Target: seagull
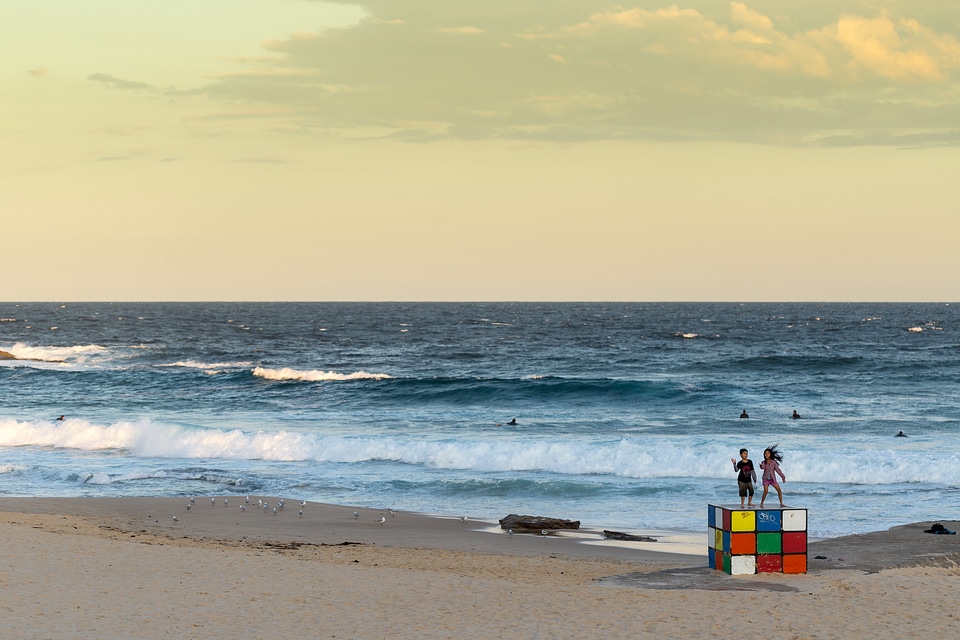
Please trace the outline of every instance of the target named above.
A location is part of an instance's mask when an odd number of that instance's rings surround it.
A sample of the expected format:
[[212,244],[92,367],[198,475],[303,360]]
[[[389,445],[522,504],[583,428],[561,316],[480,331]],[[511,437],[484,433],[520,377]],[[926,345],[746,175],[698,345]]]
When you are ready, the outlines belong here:
[[278,511],[278,510],[275,506],[273,509],[273,515],[277,515]]
[[191,504],[195,502],[195,499],[192,495],[189,500]]
[[550,535],[549,534],[549,531],[544,529],[545,530],[541,530],[541,535],[546,536]]
[[189,502],[186,506],[186,511],[188,511],[188,513],[191,509],[191,505]]
[[392,508],[388,510],[391,516],[391,517],[395,517],[396,513]]
[[278,503],[278,507],[281,511],[284,507],[284,501],[282,500],[281,499]]
[[265,503],[263,505],[263,511],[266,512],[268,511],[269,507],[269,505]]
[[215,498],[211,498],[211,505],[215,505],[216,501]]
[[461,519],[462,522],[466,522],[468,521],[468,517],[467,516],[463,516]]
[[385,518],[382,513],[379,519],[377,519],[377,523],[378,522],[382,527],[385,522]]
[[245,505],[241,505],[240,508],[240,509],[242,512],[245,511]]
[[299,517],[303,518],[303,509],[300,509],[299,512]]
[[174,523],[177,523],[178,521],[178,517],[174,515],[173,518],[172,517]]
[[258,507],[261,507],[263,503],[262,499],[258,499],[257,503]]
[[249,496],[246,496],[245,499],[245,503],[249,504],[250,500]]
[[228,505],[228,499],[224,499],[224,507],[226,508]]
[[359,514],[356,510],[353,514],[353,516],[355,520],[359,518]]
[[513,534],[514,536],[514,531],[511,529],[509,529],[508,532],[508,536],[512,538]]
[[306,506],[307,502],[305,501],[301,501],[299,504],[300,507],[302,508]]

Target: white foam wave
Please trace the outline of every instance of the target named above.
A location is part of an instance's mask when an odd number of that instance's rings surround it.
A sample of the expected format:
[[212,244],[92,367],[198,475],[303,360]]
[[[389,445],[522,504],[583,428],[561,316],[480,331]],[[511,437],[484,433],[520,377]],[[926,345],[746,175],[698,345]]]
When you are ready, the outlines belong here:
[[259,366],[253,369],[253,376],[279,381],[286,380],[319,381],[338,381],[370,379],[374,380],[391,379],[391,375],[380,373],[371,373],[360,371],[348,374],[339,373],[332,371],[311,370],[307,371],[288,368],[270,369]]
[[33,346],[17,343],[7,348],[0,348],[0,350],[8,352],[19,360],[28,360],[48,362],[83,362],[93,356],[99,356],[110,352],[107,348],[95,344],[67,346]]
[[187,360],[161,365],[163,367],[174,367],[198,369],[203,371],[208,374],[213,375],[222,373],[226,370],[243,368],[251,366],[251,362],[234,362],[208,363],[192,360]]
[[[292,461],[327,463],[360,463],[370,461],[389,461],[438,469],[474,470],[480,472],[521,472],[542,471],[572,476],[602,475],[638,479],[702,479],[735,481],[730,458],[735,456],[738,446],[721,443],[698,444],[681,439],[670,441],[635,438],[612,441],[590,442],[519,438],[434,440],[415,437],[334,436],[290,431],[256,431],[192,428],[146,420],[100,425],[74,418],[59,423],[0,420],[0,447],[34,446],[86,450],[120,450],[137,457],[155,458]],[[883,485],[909,483],[933,483],[944,486],[960,486],[960,454],[923,448],[875,449],[808,449],[786,447],[787,458],[781,466],[788,478],[785,490],[799,482],[809,485]],[[752,457],[756,463],[762,458],[757,450]]]

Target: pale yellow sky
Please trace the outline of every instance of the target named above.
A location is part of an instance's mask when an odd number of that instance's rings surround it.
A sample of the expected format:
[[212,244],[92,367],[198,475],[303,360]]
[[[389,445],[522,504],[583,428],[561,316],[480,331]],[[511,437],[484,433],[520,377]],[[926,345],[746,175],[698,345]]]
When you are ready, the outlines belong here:
[[7,270],[0,282],[0,300],[956,300],[960,286],[960,259],[953,246],[960,235],[960,81],[960,2],[924,1],[620,3],[546,0],[316,2],[303,0],[168,0],[161,2],[37,0],[4,8],[0,28],[0,204]]

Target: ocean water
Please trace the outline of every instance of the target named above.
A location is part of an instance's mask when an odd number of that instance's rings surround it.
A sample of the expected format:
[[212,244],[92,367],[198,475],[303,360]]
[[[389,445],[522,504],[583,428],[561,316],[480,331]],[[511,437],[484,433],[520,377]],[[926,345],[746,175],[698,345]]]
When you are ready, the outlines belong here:
[[924,520],[960,518],[960,304],[502,303],[0,303],[0,496],[147,496],[267,494],[312,501],[494,519],[513,512],[576,519],[587,525],[633,530],[704,532],[707,504],[739,502],[731,458],[746,446],[757,463],[765,446],[781,444],[787,504],[809,508],[810,534],[823,538]]

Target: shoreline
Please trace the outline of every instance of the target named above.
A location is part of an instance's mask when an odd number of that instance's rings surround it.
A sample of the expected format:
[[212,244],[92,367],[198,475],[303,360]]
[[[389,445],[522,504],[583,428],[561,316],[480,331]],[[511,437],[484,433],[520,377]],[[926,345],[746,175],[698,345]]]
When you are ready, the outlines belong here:
[[[960,596],[960,537],[923,534],[924,522],[869,534],[811,542],[809,574],[732,576],[706,569],[706,556],[588,543],[575,536],[494,533],[486,522],[399,512],[378,523],[379,510],[307,503],[301,518],[298,504],[290,500],[282,511],[239,509],[243,497],[198,496],[188,513],[185,498],[0,498],[0,610],[6,612],[4,638],[157,638],[177,635],[194,638],[436,638],[525,636],[530,637],[681,638],[776,632],[784,637],[831,638],[866,632],[877,638],[915,637],[920,632],[951,637]],[[815,554],[845,561],[816,564]],[[944,520],[944,525],[957,531],[957,522]]]

